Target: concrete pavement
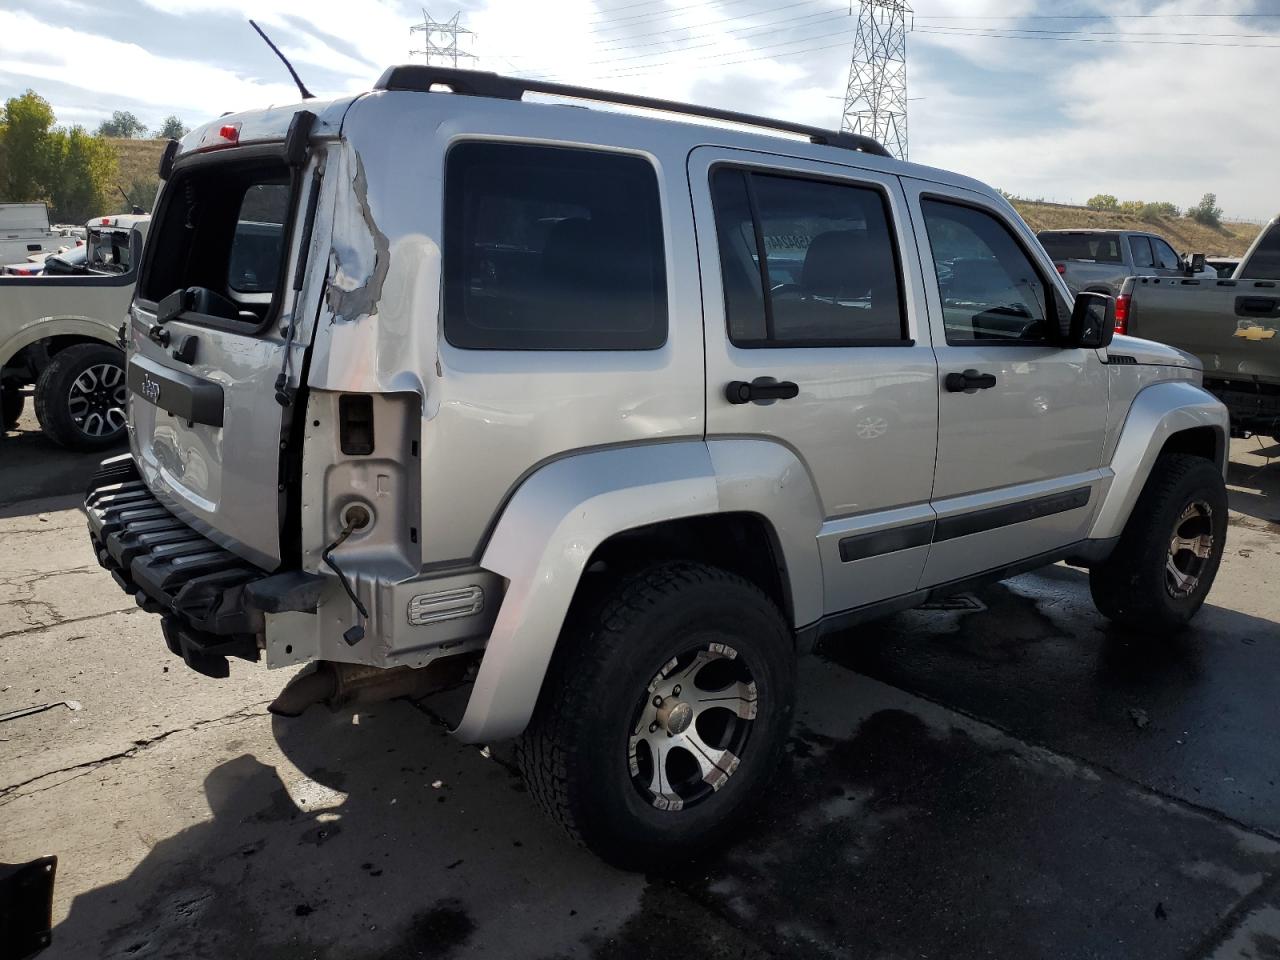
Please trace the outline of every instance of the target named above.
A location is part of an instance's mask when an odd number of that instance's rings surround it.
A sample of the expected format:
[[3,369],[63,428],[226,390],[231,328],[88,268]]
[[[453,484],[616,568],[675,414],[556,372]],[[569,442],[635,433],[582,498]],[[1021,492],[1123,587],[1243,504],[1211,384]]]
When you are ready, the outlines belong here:
[[56,700],[78,702],[0,724],[0,861],[59,854],[55,941],[46,958],[771,957],[1280,957],[1280,709],[1275,694],[1280,645],[1280,460],[1280,446],[1233,443],[1230,547],[1209,605],[1187,635],[1150,642],[1116,633],[1091,609],[1084,575],[1061,566],[982,591],[969,611],[913,611],[832,640],[801,668],[801,704],[786,767],[760,816],[724,854],[647,877],[617,872],[565,842],[535,809],[500,747],[490,757],[452,740],[437,718],[442,704],[400,702],[280,721],[264,711],[288,675],[235,661],[227,681],[197,677],[164,650],[157,619],[139,612],[91,558],[77,501],[91,458],[70,458],[51,470],[29,436],[18,459],[0,445],[0,712]]

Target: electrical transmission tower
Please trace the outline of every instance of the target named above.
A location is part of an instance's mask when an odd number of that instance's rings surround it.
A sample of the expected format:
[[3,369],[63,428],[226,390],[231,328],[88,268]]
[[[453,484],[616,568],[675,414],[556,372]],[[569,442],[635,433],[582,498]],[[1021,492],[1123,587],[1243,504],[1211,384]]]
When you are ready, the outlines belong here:
[[906,160],[908,155],[906,54],[906,17],[913,12],[906,0],[859,0],[858,23],[845,98],[841,130],[870,136],[882,143],[894,156]]
[[457,68],[459,64],[459,58],[475,59],[475,55],[459,48],[459,38],[463,36],[476,36],[473,32],[459,25],[460,13],[455,13],[453,17],[446,21],[434,21],[424,8],[422,9],[423,23],[410,26],[411,35],[422,32],[424,41],[424,48],[419,50],[411,50],[410,55],[425,55],[427,64],[446,65]]

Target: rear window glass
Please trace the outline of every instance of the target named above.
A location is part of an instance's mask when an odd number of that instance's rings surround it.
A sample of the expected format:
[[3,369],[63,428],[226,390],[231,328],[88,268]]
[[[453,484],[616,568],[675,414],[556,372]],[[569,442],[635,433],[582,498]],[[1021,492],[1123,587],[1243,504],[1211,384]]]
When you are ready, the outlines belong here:
[[1248,261],[1243,275],[1244,279],[1265,279],[1280,280],[1280,223],[1268,228],[1266,234],[1255,249]]
[[1122,258],[1118,236],[1101,234],[1056,234],[1046,233],[1038,236],[1044,247],[1052,259],[1059,261],[1064,260],[1088,260],[1107,263],[1121,263]]
[[247,165],[227,163],[177,173],[166,186],[149,245],[151,252],[139,293],[146,300],[159,301],[177,290],[187,290],[199,312],[233,324],[260,325],[270,314],[280,282],[288,220],[292,210],[292,188],[288,170],[280,165]]
[[579,149],[488,143],[462,143],[451,149],[447,161],[444,259],[445,289],[444,332],[451,345],[472,349],[629,350],[658,348],[665,342],[667,330],[666,284],[660,205],[656,174],[651,164],[640,157]]

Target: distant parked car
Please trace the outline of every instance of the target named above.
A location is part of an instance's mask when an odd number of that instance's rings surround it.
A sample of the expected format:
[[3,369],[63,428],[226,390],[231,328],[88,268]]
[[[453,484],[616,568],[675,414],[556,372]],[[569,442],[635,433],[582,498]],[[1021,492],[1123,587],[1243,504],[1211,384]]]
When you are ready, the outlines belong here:
[[6,276],[29,277],[42,275],[45,268],[44,258],[39,258],[35,260],[28,260],[17,263],[7,264],[0,268],[0,273]]
[[1047,230],[1039,232],[1038,237],[1073,293],[1084,291],[1099,292],[1117,296],[1124,278],[1131,276],[1192,276],[1190,257],[1179,256],[1167,241],[1157,235],[1143,232],[1116,230]]

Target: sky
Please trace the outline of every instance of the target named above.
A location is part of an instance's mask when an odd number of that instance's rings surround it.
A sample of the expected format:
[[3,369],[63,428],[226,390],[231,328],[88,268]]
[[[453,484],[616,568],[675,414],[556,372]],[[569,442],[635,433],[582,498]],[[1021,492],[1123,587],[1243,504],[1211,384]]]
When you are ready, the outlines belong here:
[[[964,173],[1025,198],[1080,202],[1097,193],[1188,206],[1211,190],[1228,216],[1266,220],[1280,211],[1280,121],[1274,106],[1280,87],[1280,0],[1109,0],[912,0],[907,44],[910,160]],[[94,127],[114,110],[130,110],[153,128],[172,113],[192,125],[231,111],[297,100],[286,72],[246,22],[252,15],[287,54],[309,87],[321,97],[367,90],[388,64],[415,61],[423,40],[409,29],[424,16],[420,6],[395,0],[52,0],[34,3],[0,0],[0,99],[33,89],[50,101],[60,124]],[[459,65],[670,98],[838,128],[856,25],[847,0],[452,0],[427,8],[440,21],[459,13],[468,57]]]

